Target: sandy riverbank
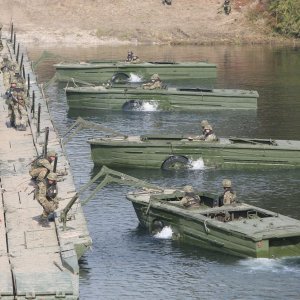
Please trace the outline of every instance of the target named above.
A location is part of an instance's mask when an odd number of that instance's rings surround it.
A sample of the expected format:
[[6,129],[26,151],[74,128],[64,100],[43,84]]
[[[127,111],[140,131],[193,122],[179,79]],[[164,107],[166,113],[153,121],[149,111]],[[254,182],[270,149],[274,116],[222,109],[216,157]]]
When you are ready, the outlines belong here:
[[119,44],[210,44],[231,43],[235,44],[248,43],[289,43],[293,41],[272,35],[266,28],[264,20],[260,19],[250,22],[248,17],[250,9],[257,7],[259,1],[251,0],[238,0],[232,1],[232,11],[230,15],[225,15],[222,9],[218,9],[223,5],[223,0],[191,0],[185,1],[173,0],[172,5],[163,5],[161,0],[149,0],[145,1],[135,0],[92,0],[86,1],[82,0],[62,1],[55,0],[51,1],[43,0],[2,0],[0,4],[1,15],[0,22],[4,25],[4,29],[8,34],[11,21],[14,23],[18,39],[27,44],[34,44],[38,45],[49,44],[86,45]]

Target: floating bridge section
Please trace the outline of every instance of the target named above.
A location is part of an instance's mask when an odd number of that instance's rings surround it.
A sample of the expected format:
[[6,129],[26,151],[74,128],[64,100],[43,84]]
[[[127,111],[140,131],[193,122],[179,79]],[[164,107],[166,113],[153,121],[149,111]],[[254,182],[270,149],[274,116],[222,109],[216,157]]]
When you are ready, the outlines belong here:
[[[5,93],[2,74],[0,74],[0,208],[0,299],[79,299],[79,269],[78,260],[90,247],[92,243],[80,202],[76,203],[69,213],[70,218],[65,231],[59,219],[59,213],[76,193],[70,166],[64,152],[58,135],[54,127],[43,92],[37,83],[30,61],[24,52],[20,51],[22,55],[23,75],[27,81],[31,106],[28,110],[30,125],[26,131],[18,131],[8,126],[7,120],[8,108],[3,97]],[[41,110],[40,119],[40,129],[49,128],[49,138],[48,149],[56,150],[58,154],[58,169],[66,169],[68,174],[58,185],[59,196],[61,200],[56,215],[55,222],[50,222],[48,227],[43,227],[38,223],[38,219],[43,209],[34,198],[34,187],[28,172],[33,159],[42,153],[45,133],[37,129],[37,109],[40,105]],[[11,60],[20,62],[21,55],[19,55],[20,46],[16,47],[16,38],[12,39],[3,39],[4,48],[0,55],[8,54]],[[32,108],[33,97],[35,102]]]

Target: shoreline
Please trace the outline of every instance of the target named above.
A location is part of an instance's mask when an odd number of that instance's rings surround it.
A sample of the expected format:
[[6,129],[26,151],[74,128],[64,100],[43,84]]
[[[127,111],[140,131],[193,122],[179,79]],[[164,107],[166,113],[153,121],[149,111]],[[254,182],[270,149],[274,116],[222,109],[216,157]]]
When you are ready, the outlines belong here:
[[[65,46],[69,45],[76,46],[80,46],[84,48],[88,47],[105,45],[109,46],[142,45],[164,45],[177,46],[218,45],[262,45],[266,44],[278,45],[295,46],[300,45],[300,39],[288,38],[280,36],[275,37],[271,36],[236,37],[228,37],[221,39],[217,37],[204,38],[195,40],[189,40],[175,39],[167,41],[161,40],[152,41],[143,39],[140,40],[134,39],[123,40],[116,36],[108,36],[98,37],[89,31],[83,31],[80,33],[76,33],[46,32],[48,33],[33,31],[21,32],[17,31],[17,39],[29,46],[38,46],[45,45],[49,46],[60,45]],[[10,39],[10,35],[8,33],[6,39]]]

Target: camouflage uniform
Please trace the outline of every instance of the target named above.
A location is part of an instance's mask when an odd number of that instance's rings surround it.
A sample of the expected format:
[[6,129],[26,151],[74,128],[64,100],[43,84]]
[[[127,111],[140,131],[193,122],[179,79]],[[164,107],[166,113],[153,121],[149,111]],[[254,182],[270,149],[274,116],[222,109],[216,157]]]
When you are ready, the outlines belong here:
[[229,205],[236,202],[236,194],[233,190],[231,186],[231,181],[228,179],[224,179],[222,183],[223,184],[224,192],[221,198],[222,205]]
[[224,9],[224,13],[227,15],[229,15],[231,11],[231,9],[230,0],[225,0],[223,5]]
[[153,90],[154,89],[161,89],[162,87],[162,83],[160,79],[158,74],[153,74],[151,77],[151,81],[147,83],[143,84],[143,89]]
[[43,180],[39,182],[36,188],[35,193],[35,197],[36,199],[43,208],[43,212],[41,218],[43,218],[47,220],[49,214],[54,212],[58,207],[57,190],[56,184],[56,180],[51,180],[50,182],[51,177],[56,179],[57,177],[55,173],[49,173],[49,174],[46,179]]
[[185,195],[180,201],[180,202],[184,207],[189,208],[196,208],[200,206],[200,197],[197,195],[195,193],[192,187],[193,186],[185,186],[184,189]]
[[7,94],[7,98],[6,102],[8,106],[8,117],[10,118],[10,122],[11,126],[13,126],[18,130],[26,130],[26,129],[28,122],[28,116],[26,108],[26,104],[24,99],[23,96],[23,92],[19,93],[15,91],[11,94],[10,90]]
[[208,142],[213,142],[218,140],[218,138],[216,136],[213,132],[212,126],[208,124],[209,125],[205,125],[204,130],[204,140]]
[[56,154],[56,152],[51,150],[47,152],[47,158],[44,158],[38,159],[33,163],[32,164],[29,173],[33,180],[34,179],[38,181],[40,181],[44,180],[47,174],[53,171],[53,167],[51,164],[52,160],[53,161],[55,160],[50,158],[55,158]]

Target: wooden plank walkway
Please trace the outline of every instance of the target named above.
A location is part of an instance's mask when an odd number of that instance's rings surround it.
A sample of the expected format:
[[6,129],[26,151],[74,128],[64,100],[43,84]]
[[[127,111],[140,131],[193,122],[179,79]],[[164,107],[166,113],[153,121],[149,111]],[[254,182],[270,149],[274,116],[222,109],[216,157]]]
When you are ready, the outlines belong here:
[[[42,152],[44,134],[37,135],[36,125],[37,120],[30,116],[30,127],[25,131],[18,131],[7,126],[7,106],[4,99],[0,96],[0,186],[1,190],[0,213],[0,299],[53,299],[57,297],[68,299],[79,299],[79,274],[78,259],[91,246],[91,240],[83,213],[79,202],[71,212],[74,217],[67,224],[69,230],[63,231],[63,227],[58,218],[49,223],[49,227],[43,227],[38,223],[38,219],[43,209],[34,198],[34,186],[28,173],[31,161]],[[62,199],[59,206],[58,215],[75,193],[75,188],[69,164],[61,146],[60,140],[53,126],[47,104],[32,72],[30,62],[25,54],[24,61],[25,70],[30,76],[30,93],[35,90],[36,108],[41,102],[41,128],[49,127],[49,138],[48,149],[54,149],[58,154],[58,169],[66,169],[68,174],[63,181],[58,183],[59,195]],[[4,41],[5,49],[1,52],[12,54],[13,50],[9,42]],[[2,74],[0,74],[0,94],[5,95]]]

